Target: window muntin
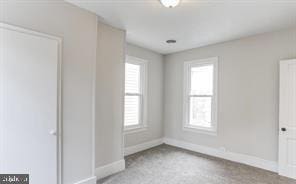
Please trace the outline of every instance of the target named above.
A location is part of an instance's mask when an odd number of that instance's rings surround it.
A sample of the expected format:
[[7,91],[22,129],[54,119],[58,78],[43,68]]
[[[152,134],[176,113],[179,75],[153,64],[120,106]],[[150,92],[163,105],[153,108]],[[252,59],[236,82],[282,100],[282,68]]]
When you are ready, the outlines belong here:
[[185,90],[184,94],[184,127],[193,129],[206,131],[211,132],[216,132],[217,126],[217,120],[216,116],[217,110],[217,79],[216,81],[217,73],[217,58],[211,58],[203,60],[191,62],[186,62],[184,65]]

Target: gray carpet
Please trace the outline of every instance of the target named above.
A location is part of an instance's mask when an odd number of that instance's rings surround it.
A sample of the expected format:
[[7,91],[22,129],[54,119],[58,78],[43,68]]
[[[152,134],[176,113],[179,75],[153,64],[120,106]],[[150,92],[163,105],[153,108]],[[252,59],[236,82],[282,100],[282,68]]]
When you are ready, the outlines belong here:
[[296,184],[296,181],[279,176],[275,173],[229,161],[224,160],[189,151],[165,145],[163,145],[129,156],[126,159],[126,164],[127,168],[125,171],[98,181],[98,184]]

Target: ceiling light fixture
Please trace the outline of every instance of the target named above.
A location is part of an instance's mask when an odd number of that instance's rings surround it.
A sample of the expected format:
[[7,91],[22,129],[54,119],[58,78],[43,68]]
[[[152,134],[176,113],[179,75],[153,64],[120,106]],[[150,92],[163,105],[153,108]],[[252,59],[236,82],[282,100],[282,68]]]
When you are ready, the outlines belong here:
[[180,2],[180,0],[160,0],[160,1],[165,7],[169,8],[173,8],[177,6]]

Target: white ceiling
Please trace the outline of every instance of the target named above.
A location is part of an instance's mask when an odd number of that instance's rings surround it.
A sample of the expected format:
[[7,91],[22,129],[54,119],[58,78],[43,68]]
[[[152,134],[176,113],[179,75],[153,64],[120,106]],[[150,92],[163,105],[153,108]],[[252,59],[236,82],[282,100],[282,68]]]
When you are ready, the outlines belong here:
[[[296,25],[296,0],[181,0],[181,4],[177,7],[171,9],[163,7],[158,0],[66,0],[76,5],[94,12],[101,17],[104,22],[127,31],[127,41],[134,44],[165,54],[221,42],[280,29]],[[165,41],[169,39],[176,39],[178,43],[169,45]]]

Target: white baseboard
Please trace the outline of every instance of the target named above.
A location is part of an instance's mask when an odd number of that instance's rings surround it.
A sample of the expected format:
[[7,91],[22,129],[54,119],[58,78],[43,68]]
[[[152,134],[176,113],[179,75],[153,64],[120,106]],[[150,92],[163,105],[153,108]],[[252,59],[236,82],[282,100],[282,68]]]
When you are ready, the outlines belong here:
[[116,162],[114,162],[110,164],[97,168],[96,168],[95,172],[97,179],[101,179],[111,175],[119,172],[125,170],[125,160],[123,159],[121,160],[120,160]]
[[75,183],[76,184],[96,184],[97,180],[96,176],[92,177],[91,177],[80,181]]
[[142,151],[152,148],[159,145],[163,144],[163,139],[159,139],[155,140],[147,142],[140,144],[134,146],[126,147],[124,152],[125,156],[129,155]]
[[[125,155],[129,155],[135,153],[160,145],[164,143],[173,146],[189,150],[196,152],[201,153],[212,156],[240,163],[267,170],[274,172],[278,172],[278,166],[277,162],[273,161],[266,160],[256,157],[243,154],[225,151],[215,148],[204,146],[194,144],[183,141],[176,140],[176,139],[165,138],[163,139],[159,139],[148,142],[141,144],[125,148]],[[124,170],[125,168],[125,160],[121,160],[116,162],[100,167],[96,169],[96,175],[97,179],[100,179],[106,177]],[[96,184],[91,181],[86,180],[75,184]]]
[[277,162],[266,160],[252,156],[236,153],[225,151],[219,150],[219,149],[202,146],[186,142],[168,138],[164,138],[163,140],[165,144],[185,149],[192,151],[201,153],[212,156],[217,157],[236,162],[248,165],[266,170],[272,171],[273,172],[277,172],[278,170],[278,166]]

